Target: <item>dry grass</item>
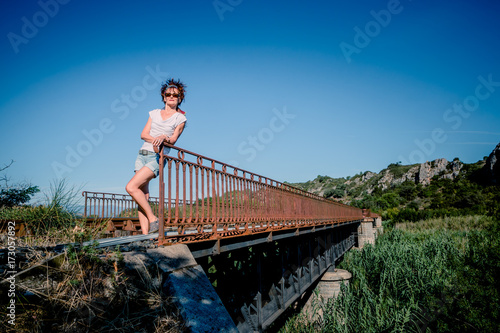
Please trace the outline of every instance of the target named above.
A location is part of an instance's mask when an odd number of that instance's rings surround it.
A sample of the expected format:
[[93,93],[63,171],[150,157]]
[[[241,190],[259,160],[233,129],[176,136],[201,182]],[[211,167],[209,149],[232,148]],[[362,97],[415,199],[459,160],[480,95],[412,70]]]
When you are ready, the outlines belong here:
[[[24,221],[29,232],[26,237],[16,237],[16,270],[20,272],[30,268],[30,270],[16,276],[16,324],[14,329],[5,319],[0,322],[0,332],[181,332],[185,331],[184,325],[168,295],[162,289],[164,277],[160,274],[157,267],[149,267],[140,271],[128,267],[123,261],[123,255],[117,250],[113,252],[96,249],[96,246],[87,246],[78,251],[70,247],[55,260],[48,263],[48,259],[55,256],[54,247],[59,244],[78,243],[103,238],[107,220],[96,220],[90,223],[76,218],[77,203],[80,197],[80,189],[69,185],[65,180],[52,183],[44,204],[36,206],[27,206],[7,208],[0,208],[0,219],[7,221]],[[0,315],[6,318],[8,302],[11,298],[2,284],[0,291]],[[0,235],[0,248],[6,248],[8,239],[5,235]],[[5,275],[9,269],[2,261],[0,265],[0,275]]]
[[[51,247],[59,244],[74,243],[79,243],[90,240],[104,238],[104,233],[107,221],[106,219],[97,219],[89,223],[83,220],[77,220],[72,223],[67,223],[67,226],[62,228],[51,228],[42,233],[38,233],[36,234],[29,232],[26,236],[17,238],[17,247]],[[1,242],[0,246],[3,245]]]
[[[61,229],[51,228],[46,234],[30,235],[16,239],[16,263],[20,272],[31,267],[33,272],[16,278],[16,325],[14,329],[4,321],[0,325],[0,331],[13,332],[185,332],[184,325],[171,301],[171,297],[162,292],[163,278],[156,268],[143,269],[139,272],[128,268],[123,261],[123,255],[117,250],[111,252],[98,249],[94,246],[87,246],[78,251],[71,247],[61,255],[57,264],[47,264],[47,259],[55,257],[54,245],[66,243],[78,243],[92,239],[102,238],[102,232],[106,225],[105,221],[96,221],[90,225],[82,222],[71,228]],[[2,287],[0,301],[0,314],[5,316],[7,312],[6,306],[10,298],[2,294],[5,288]],[[0,244],[6,246],[6,238],[2,237]]]
[[[32,276],[20,279],[17,283],[18,296],[16,303],[16,326],[14,331],[5,323],[1,324],[0,331],[13,332],[179,332],[185,331],[183,324],[171,302],[170,297],[161,291],[162,279],[160,272],[151,272],[147,269],[131,272],[121,261],[119,252],[99,253],[90,247],[84,252],[69,251],[63,255],[62,263],[56,267],[45,265]],[[4,313],[6,304],[2,304],[1,308]],[[38,259],[47,256],[40,253]]]

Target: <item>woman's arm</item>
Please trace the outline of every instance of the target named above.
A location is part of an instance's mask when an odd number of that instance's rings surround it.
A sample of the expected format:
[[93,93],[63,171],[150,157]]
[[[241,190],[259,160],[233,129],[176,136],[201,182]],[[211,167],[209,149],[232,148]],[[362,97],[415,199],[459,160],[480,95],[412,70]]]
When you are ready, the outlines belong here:
[[166,143],[174,145],[184,130],[185,122],[181,123],[176,127],[172,136],[168,137],[167,135],[161,135],[157,137],[154,137],[149,134],[150,133],[152,120],[153,119],[149,118],[141,134],[141,139],[147,142],[152,143],[154,147],[159,147],[162,143]]
[[172,136],[168,137],[165,138],[164,142],[169,144],[174,145],[184,130],[185,122],[183,122],[176,127]]
[[146,124],[141,133],[141,139],[147,142],[148,142],[152,143],[154,139],[149,133],[150,133],[152,120],[150,116]]
[[150,135],[151,125],[152,121],[151,117],[150,117],[142,132],[141,133],[141,139],[147,142],[151,142],[154,147],[159,147],[164,141],[167,137],[166,135],[161,135],[157,137],[154,137]]

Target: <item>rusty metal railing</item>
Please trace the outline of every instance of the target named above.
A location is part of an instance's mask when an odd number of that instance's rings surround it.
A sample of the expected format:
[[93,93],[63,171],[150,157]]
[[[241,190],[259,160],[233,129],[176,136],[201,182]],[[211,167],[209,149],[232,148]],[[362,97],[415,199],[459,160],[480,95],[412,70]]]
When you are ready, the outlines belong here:
[[[83,218],[113,218],[117,219],[122,218],[138,218],[138,213],[137,204],[130,195],[122,194],[95,192],[83,191],[82,195],[84,198],[84,205]],[[149,202],[156,216],[158,216],[159,207],[161,202],[159,197],[150,197]],[[169,204],[174,207],[176,204],[183,205],[185,201],[179,200],[171,200],[175,201]],[[167,206],[166,202],[163,206]]]
[[378,214],[373,212],[369,209],[364,209],[362,210],[363,212],[363,217],[370,218],[378,218],[381,216]]
[[[168,203],[165,207],[159,206],[158,216],[160,221],[159,242],[163,243],[165,235],[165,228],[176,229],[178,235],[207,233],[209,238],[226,237],[276,229],[302,227],[338,223],[363,219],[363,214],[361,209],[339,203],[274,180],[180,148],[168,145],[173,150],[177,151],[177,157],[162,154],[164,149],[160,149],[159,200]],[[180,204],[186,202],[185,206]]]

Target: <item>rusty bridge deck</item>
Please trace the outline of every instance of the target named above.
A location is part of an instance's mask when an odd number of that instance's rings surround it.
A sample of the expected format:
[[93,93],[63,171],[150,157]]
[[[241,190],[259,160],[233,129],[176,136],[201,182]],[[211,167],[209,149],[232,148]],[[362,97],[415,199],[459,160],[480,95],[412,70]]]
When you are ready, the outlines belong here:
[[[154,213],[162,222],[157,237],[160,245],[170,243],[190,243],[236,237],[244,237],[260,233],[307,230],[312,228],[331,227],[359,221],[368,216],[373,216],[369,211],[346,205],[302,190],[286,184],[174,146],[168,147],[178,154],[160,155],[159,197],[151,197],[149,201]],[[109,237],[141,235],[137,206],[132,197],[126,194],[121,194],[86,191],[82,193],[84,201],[83,219],[89,224],[107,222],[104,232]],[[21,220],[16,226],[19,237],[26,232]]]
[[[177,151],[177,156],[160,154],[159,197],[150,198],[150,205],[161,222],[158,238],[160,244],[176,242],[186,243],[242,236],[276,231],[339,225],[361,220],[367,215],[361,209],[346,205],[302,190],[289,185],[230,165],[171,145],[171,151]],[[84,217],[88,220],[95,218],[107,219],[113,223],[108,229],[111,233],[115,227],[138,235],[140,231],[137,215],[137,207],[130,196],[122,194],[83,192],[85,203]]]

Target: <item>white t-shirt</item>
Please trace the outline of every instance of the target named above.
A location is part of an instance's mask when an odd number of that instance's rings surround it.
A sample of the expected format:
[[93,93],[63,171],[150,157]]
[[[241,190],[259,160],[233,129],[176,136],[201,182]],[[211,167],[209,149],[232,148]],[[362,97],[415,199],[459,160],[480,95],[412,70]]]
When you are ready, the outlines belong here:
[[[149,134],[154,137],[159,136],[163,134],[169,136],[173,135],[176,127],[180,124],[187,122],[187,118],[181,113],[177,112],[167,119],[163,120],[161,116],[161,109],[156,109],[149,112],[149,115],[152,120],[151,125],[151,129]],[[150,151],[154,152],[153,145],[149,142],[144,142],[143,146],[140,148]],[[168,154],[170,148],[164,146],[164,154]]]

